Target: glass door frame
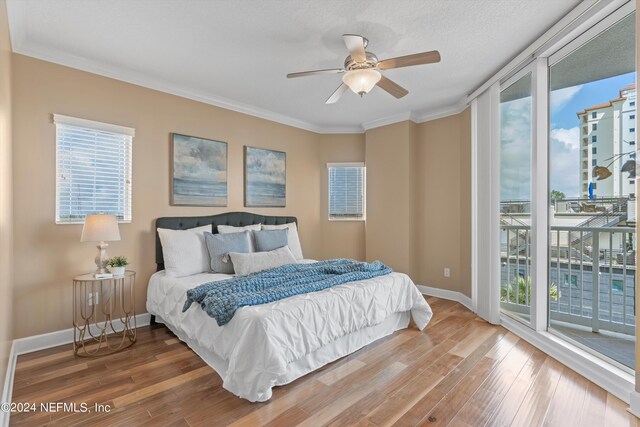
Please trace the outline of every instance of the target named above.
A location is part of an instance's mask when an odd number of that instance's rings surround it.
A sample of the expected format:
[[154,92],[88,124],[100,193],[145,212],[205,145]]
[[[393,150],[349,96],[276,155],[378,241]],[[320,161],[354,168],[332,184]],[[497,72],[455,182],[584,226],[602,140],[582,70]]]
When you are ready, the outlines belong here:
[[[548,103],[548,61],[546,57],[535,59],[516,72],[500,81],[500,93],[526,75],[531,73],[531,95],[532,99],[531,118],[531,140],[532,144],[531,159],[531,227],[530,273],[531,279],[530,310],[530,323],[526,322],[521,318],[500,309],[501,314],[522,323],[536,331],[547,331],[547,323],[548,301],[547,297],[548,281],[548,232],[549,228],[548,195],[549,188],[548,159],[549,116]],[[544,206],[544,211],[538,207]]]

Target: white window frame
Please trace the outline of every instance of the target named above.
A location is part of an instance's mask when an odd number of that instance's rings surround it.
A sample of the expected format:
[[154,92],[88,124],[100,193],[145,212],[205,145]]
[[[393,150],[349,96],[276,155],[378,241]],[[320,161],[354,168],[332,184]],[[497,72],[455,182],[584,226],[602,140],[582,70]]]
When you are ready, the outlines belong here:
[[[351,221],[362,222],[366,221],[366,166],[364,162],[335,162],[331,163],[327,163],[327,210],[328,220],[333,222],[334,221],[338,222]],[[342,168],[349,167],[358,167],[363,169],[363,188],[362,192],[363,202],[363,214],[361,218],[339,218],[331,216],[331,204],[330,206],[331,189],[329,169],[332,168]]]
[[71,224],[82,224],[85,220],[60,220],[60,196],[59,181],[61,174],[59,161],[60,159],[58,135],[58,125],[70,126],[89,129],[89,130],[106,132],[123,135],[129,137],[127,149],[129,162],[125,167],[125,180],[128,184],[126,189],[123,219],[118,219],[118,223],[130,223],[132,219],[132,167],[133,163],[132,154],[133,139],[135,135],[135,129],[128,127],[84,119],[57,114],[53,114],[53,122],[56,126],[56,179],[55,177],[56,190],[55,223],[60,225]]

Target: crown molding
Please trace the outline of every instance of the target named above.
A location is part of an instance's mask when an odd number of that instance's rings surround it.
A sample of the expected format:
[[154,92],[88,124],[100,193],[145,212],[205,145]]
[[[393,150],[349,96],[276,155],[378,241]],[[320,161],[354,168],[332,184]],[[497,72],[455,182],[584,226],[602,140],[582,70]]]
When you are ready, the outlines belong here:
[[464,111],[468,106],[464,99],[461,99],[458,103],[448,106],[433,110],[426,111],[412,116],[412,120],[418,123],[422,123],[446,117],[458,114]]
[[464,108],[460,109],[456,106],[450,106],[438,109],[432,112],[417,114],[409,111],[350,126],[319,125],[274,112],[214,95],[197,93],[189,88],[153,78],[132,70],[125,70],[115,66],[107,65],[85,58],[52,49],[46,49],[34,46],[28,42],[24,24],[26,20],[24,8],[20,7],[21,2],[13,0],[7,2],[7,11],[10,25],[9,30],[12,49],[14,53],[72,68],[109,78],[218,107],[266,120],[321,134],[361,134],[370,129],[410,120],[419,123],[459,113]]
[[[208,95],[198,94],[187,88],[165,82],[158,79],[153,79],[133,71],[125,71],[115,67],[105,66],[94,61],[60,52],[54,53],[48,50],[40,49],[28,46],[17,45],[13,42],[13,52],[19,54],[106,77],[154,90],[185,98],[233,111],[317,133],[324,133],[325,129],[313,124],[277,113],[220,97]],[[340,128],[341,131],[362,132],[357,127],[349,128]]]
[[105,67],[93,61],[63,53],[55,53],[31,47],[19,46],[14,41],[13,52],[15,53],[79,70],[184,98],[289,126],[321,134],[361,134],[368,130],[408,120],[420,123],[460,113],[466,108],[466,104],[462,101],[454,105],[418,114],[411,112],[405,112],[351,126],[321,126],[263,109],[215,96],[197,94],[190,90],[179,86],[166,83],[156,79],[151,79],[138,73],[118,70],[113,67]]
[[411,112],[404,112],[398,114],[362,123],[362,130],[367,131],[376,128],[404,121],[411,120]]

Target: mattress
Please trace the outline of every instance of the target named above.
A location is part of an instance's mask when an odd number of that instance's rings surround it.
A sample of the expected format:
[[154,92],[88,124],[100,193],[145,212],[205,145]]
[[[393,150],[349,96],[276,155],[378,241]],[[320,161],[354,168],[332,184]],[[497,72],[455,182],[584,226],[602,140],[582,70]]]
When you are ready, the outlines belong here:
[[156,315],[212,367],[216,370],[223,380],[223,388],[250,401],[266,401],[272,396],[272,387],[289,383],[303,375],[352,352],[399,329],[406,328],[411,315],[418,328],[423,329],[432,317],[432,311],[409,277],[401,273],[395,273],[366,280],[347,283],[321,291],[291,297],[275,302],[238,309],[230,322],[221,327],[198,304],[193,304],[186,312],[182,312],[187,290],[207,282],[228,279],[231,275],[206,273],[180,278],[169,278],[162,270],[151,277],[148,288],[147,307],[149,313]]

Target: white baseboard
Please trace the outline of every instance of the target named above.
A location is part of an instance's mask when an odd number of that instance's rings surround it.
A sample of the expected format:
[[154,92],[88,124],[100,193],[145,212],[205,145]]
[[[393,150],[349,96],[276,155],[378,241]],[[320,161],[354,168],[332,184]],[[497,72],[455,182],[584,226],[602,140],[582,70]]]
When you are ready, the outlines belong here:
[[515,320],[503,315],[501,319],[501,325],[545,353],[625,402],[630,404],[630,399],[634,390],[635,379],[632,375],[612,365],[548,332],[535,331]]
[[[72,343],[74,338],[74,329],[72,328],[67,329],[39,335],[29,337],[21,338],[14,340],[14,344],[16,348],[16,356],[41,350],[61,345]],[[136,327],[148,326],[150,322],[150,313],[135,315]],[[119,319],[115,319],[113,322],[115,328],[121,329],[123,325]]]
[[431,287],[420,285],[416,285],[419,290],[422,294],[439,298],[455,301],[460,303],[466,307],[473,312],[475,312],[473,305],[472,299],[462,293],[454,291],[438,288]]
[[[72,343],[74,339],[74,328],[67,329],[13,340],[7,364],[7,370],[0,403],[5,402],[11,402],[15,370],[18,356],[24,354],[58,346]],[[150,314],[144,313],[135,316],[136,329],[150,324]],[[9,425],[9,413],[0,411],[0,427],[5,427]],[[119,329],[124,325],[119,319],[113,320],[114,328]]]

